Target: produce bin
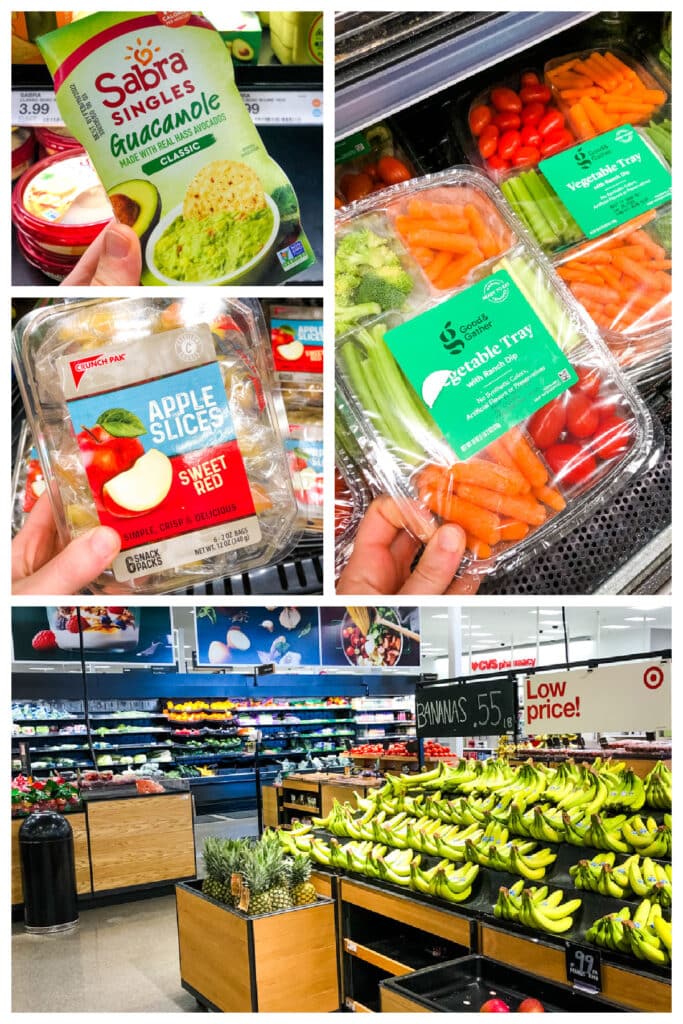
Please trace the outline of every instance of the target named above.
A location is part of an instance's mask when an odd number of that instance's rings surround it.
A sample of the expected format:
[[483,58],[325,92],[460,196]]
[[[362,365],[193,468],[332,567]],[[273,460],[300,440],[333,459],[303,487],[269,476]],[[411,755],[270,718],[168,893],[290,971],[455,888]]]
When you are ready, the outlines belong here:
[[381,982],[381,1008],[383,1012],[433,1012],[466,1013],[477,1012],[490,999],[501,999],[514,1013],[524,999],[533,998],[541,1003],[545,1012],[623,1012],[621,1008],[596,996],[588,995],[575,989],[541,980],[536,976],[496,962],[480,955],[473,955]]
[[31,814],[20,827],[19,836],[24,902],[24,916],[26,931],[35,934],[49,934],[70,930],[77,926],[79,917],[77,906],[76,877],[72,827],[64,816],[52,811],[39,811]]
[[205,1007],[220,1012],[330,1012],[339,1009],[339,999],[334,901],[320,895],[316,904],[250,917],[203,894],[201,879],[176,885],[176,898],[181,984]]

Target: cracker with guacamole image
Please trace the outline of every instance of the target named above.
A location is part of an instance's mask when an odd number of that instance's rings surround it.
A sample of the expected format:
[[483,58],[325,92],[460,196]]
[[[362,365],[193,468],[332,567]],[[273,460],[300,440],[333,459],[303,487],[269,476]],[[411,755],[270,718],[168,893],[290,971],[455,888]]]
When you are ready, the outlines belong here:
[[274,284],[290,279],[315,263],[315,256],[302,225],[297,197],[285,172],[269,155],[235,84],[233,62],[221,36],[201,13],[188,11],[98,12],[38,36],[35,41],[53,78],[57,103],[66,127],[86,149],[120,221],[132,227],[140,237],[143,257],[141,284],[153,286],[182,283],[215,285]]
[[174,219],[155,244],[153,254],[153,264],[166,278],[188,282],[203,282],[228,278],[257,257],[269,246],[279,215],[278,209],[265,193],[258,175],[247,165],[240,161],[211,161],[191,181],[184,199],[182,213]]

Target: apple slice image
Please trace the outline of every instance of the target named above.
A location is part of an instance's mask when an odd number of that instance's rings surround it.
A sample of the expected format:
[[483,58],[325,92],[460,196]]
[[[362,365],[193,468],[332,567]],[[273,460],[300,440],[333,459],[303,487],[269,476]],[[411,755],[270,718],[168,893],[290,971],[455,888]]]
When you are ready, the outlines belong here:
[[106,482],[102,492],[104,506],[114,515],[131,517],[149,511],[159,505],[167,496],[171,487],[173,476],[171,461],[165,454],[156,449],[150,449],[136,461],[131,468]]
[[277,350],[278,352],[284,359],[292,361],[299,359],[303,354],[305,350],[303,344],[293,339],[290,343],[278,345]]

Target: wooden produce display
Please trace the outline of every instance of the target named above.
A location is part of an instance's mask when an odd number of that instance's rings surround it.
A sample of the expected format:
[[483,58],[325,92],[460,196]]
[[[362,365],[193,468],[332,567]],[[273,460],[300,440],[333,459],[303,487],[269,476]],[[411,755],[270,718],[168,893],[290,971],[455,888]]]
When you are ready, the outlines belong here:
[[[67,816],[73,833],[77,891],[79,895],[89,895],[91,891],[90,865],[86,817],[85,813],[72,813]],[[23,903],[23,892],[19,846],[19,830],[25,818],[12,819],[11,848],[11,900],[13,906]]]
[[340,803],[349,802],[355,807],[354,791],[365,797],[369,790],[382,785],[384,780],[380,778],[347,777],[340,773],[324,773],[317,772],[302,774],[294,773],[289,776],[279,786],[263,786],[261,790],[262,800],[263,825],[273,827],[290,825],[293,819],[315,816],[326,817],[337,799]]
[[[480,951],[487,957],[498,962],[511,965],[557,983],[568,985],[565,946],[562,941],[554,941],[538,936],[528,937],[515,934],[504,928],[482,922],[480,934]],[[645,965],[642,970],[623,968],[603,962],[601,970],[602,982],[601,996],[632,1010],[659,1012],[671,1012],[671,984],[666,980],[647,973]]]
[[315,904],[249,917],[204,895],[201,890],[201,880],[176,885],[176,897],[181,983],[204,1007],[222,1012],[330,1012],[340,1008],[334,900],[319,896]]
[[93,889],[95,893],[148,884],[194,877],[196,873],[192,797],[188,791],[161,795],[94,801],[87,803],[87,813],[92,867]]

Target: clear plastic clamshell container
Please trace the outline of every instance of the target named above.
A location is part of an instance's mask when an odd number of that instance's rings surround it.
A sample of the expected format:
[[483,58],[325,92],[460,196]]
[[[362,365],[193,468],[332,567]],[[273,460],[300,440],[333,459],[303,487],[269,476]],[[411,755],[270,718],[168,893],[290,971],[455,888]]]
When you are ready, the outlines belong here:
[[647,123],[668,100],[668,93],[639,60],[621,50],[603,46],[598,47],[550,60],[544,66],[544,80],[551,89],[555,100],[567,119],[570,128],[579,140],[586,140],[622,125],[639,125]]
[[554,543],[601,506],[641,470],[658,459],[651,417],[639,396],[622,375],[595,328],[487,177],[470,167],[453,169],[388,189],[338,213],[335,268],[338,404],[380,487],[400,504],[407,528],[420,540],[429,539],[439,521],[458,522],[467,534],[467,556],[461,568],[477,575],[512,569]]
[[297,510],[282,436],[287,424],[274,378],[267,334],[258,302],[211,298],[68,301],[29,313],[15,327],[13,353],[15,367],[53,507],[61,542],[65,543],[101,523],[114,528],[121,538],[121,553],[89,589],[94,593],[164,593],[264,566],[284,557],[295,543]]

